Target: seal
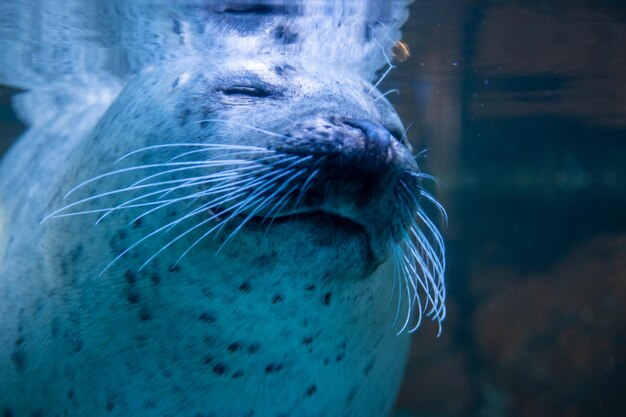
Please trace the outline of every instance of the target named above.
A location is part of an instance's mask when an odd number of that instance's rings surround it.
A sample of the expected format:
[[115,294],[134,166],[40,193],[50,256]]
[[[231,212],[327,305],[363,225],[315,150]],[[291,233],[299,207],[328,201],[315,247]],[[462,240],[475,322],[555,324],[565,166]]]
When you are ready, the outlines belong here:
[[[13,173],[16,181],[2,183],[1,196],[8,218],[1,240],[0,305],[0,408],[6,416],[382,416],[390,413],[406,360],[409,338],[403,331],[416,329],[423,313],[440,322],[444,319],[443,246],[440,235],[423,210],[424,201],[440,206],[420,185],[424,177],[403,141],[404,129],[393,107],[376,88],[351,71],[278,54],[231,56],[217,65],[208,64],[204,55],[186,52],[144,69],[124,86],[111,104],[99,104],[71,135],[59,136],[51,125],[43,129],[49,141],[43,155],[21,145],[12,150],[0,170]],[[7,165],[32,160],[31,170],[17,173]]]

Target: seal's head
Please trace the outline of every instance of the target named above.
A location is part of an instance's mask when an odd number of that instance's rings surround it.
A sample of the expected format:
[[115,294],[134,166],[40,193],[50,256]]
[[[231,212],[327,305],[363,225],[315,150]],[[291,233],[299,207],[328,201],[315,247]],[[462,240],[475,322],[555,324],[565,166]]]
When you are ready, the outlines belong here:
[[[137,267],[141,269],[175,245],[188,244],[172,265],[176,265],[198,245],[217,244],[204,253],[220,252],[233,238],[258,234],[257,251],[264,247],[263,240],[275,240],[274,232],[303,238],[300,248],[319,242],[332,251],[339,270],[363,279],[393,255],[396,265],[395,274],[408,293],[407,320],[421,293],[427,306],[419,306],[440,321],[444,318],[443,247],[439,234],[420,206],[426,200],[441,208],[421,187],[421,179],[430,177],[420,172],[413,156],[404,143],[404,129],[394,108],[373,86],[350,74],[272,57],[251,59],[230,60],[220,67],[208,67],[201,61],[186,60],[166,68],[150,68],[127,87],[100,126],[94,149],[99,166],[128,164],[87,180],[72,190],[71,194],[86,193],[84,197],[55,212],[53,216],[97,211],[102,218],[118,212],[135,212],[132,222],[154,220],[151,232],[119,253],[105,270],[142,245],[158,242],[162,246]],[[189,236],[202,232],[199,238],[188,242]],[[93,206],[87,210],[76,210],[86,205]]]
[[[36,175],[20,171],[14,184],[0,180],[0,191],[11,199],[6,268],[0,286],[1,307],[0,356],[0,402],[8,414],[94,416],[388,416],[403,373],[409,337],[395,334],[416,328],[424,313],[439,322],[444,318],[443,247],[437,230],[424,213],[422,203],[438,204],[420,186],[424,178],[403,141],[403,129],[393,108],[369,81],[390,61],[388,57],[406,13],[404,1],[382,2],[221,1],[175,3],[144,8],[143,2],[112,2],[105,36],[84,36],[97,42],[78,49],[62,30],[36,34],[37,43],[47,38],[55,57],[68,53],[66,64],[41,70],[44,60],[33,59],[32,42],[23,42],[24,62],[37,63],[35,71],[22,73],[22,66],[4,65],[12,79],[40,80],[42,88],[24,102],[35,128],[17,154],[16,166],[31,166]],[[78,23],[95,13],[71,7]],[[110,39],[122,40],[107,53],[99,54]],[[31,218],[56,217],[35,228]],[[19,32],[10,42],[32,39]],[[90,71],[70,77],[66,69]],[[73,48],[59,48],[57,43],[69,40]]]
[[[262,415],[286,406],[288,415],[370,415],[382,415],[391,405],[402,374],[408,339],[394,334],[417,327],[423,312],[440,321],[444,318],[443,247],[438,233],[420,206],[430,198],[419,186],[424,177],[403,141],[403,128],[393,107],[374,87],[348,72],[275,56],[231,59],[216,68],[198,59],[173,60],[166,66],[148,69],[127,84],[68,170],[66,183],[79,184],[69,191],[69,204],[51,215],[68,219],[48,223],[56,243],[82,235],[80,252],[85,255],[77,263],[74,248],[66,248],[64,273],[81,277],[81,315],[90,325],[90,352],[124,361],[122,352],[136,351],[139,358],[125,371],[115,364],[104,365],[97,372],[128,372],[127,378],[145,371],[151,386],[185,385],[180,394],[205,410],[215,407],[209,398],[232,398],[232,412],[241,412],[238,398],[260,398],[254,409]],[[152,375],[165,362],[169,377]],[[397,309],[389,308],[389,297],[395,290]],[[282,384],[273,385],[273,374],[280,374]],[[371,379],[376,395],[362,381]],[[318,393],[309,403],[302,400]]]

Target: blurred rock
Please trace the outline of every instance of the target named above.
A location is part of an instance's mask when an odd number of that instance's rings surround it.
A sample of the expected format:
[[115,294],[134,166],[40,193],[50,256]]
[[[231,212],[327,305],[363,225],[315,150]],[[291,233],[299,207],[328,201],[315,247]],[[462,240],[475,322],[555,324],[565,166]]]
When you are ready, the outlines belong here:
[[486,278],[476,279],[477,293],[485,293],[485,282],[494,281],[500,276],[508,282],[500,285],[477,305],[473,324],[479,358],[485,363],[484,371],[490,384],[503,393],[506,399],[507,416],[554,417],[618,416],[626,404],[623,394],[626,387],[625,359],[626,355],[626,235],[595,239],[580,246],[549,271],[534,277],[515,277],[510,274],[504,276],[497,270],[480,272]]

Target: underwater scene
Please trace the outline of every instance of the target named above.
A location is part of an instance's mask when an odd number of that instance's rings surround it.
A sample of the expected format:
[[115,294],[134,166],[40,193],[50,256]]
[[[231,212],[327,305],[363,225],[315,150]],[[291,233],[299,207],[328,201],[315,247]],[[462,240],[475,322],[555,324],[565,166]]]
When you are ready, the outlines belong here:
[[617,0],[0,0],[0,417],[618,417],[626,414],[626,4]]

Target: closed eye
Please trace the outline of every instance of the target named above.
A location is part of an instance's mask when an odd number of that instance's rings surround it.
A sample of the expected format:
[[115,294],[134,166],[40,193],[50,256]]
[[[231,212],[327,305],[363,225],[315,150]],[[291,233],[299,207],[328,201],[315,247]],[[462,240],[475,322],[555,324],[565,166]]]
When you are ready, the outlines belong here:
[[221,90],[224,95],[231,96],[244,96],[262,98],[269,97],[275,94],[271,91],[263,88],[258,87],[246,86],[233,86]]

